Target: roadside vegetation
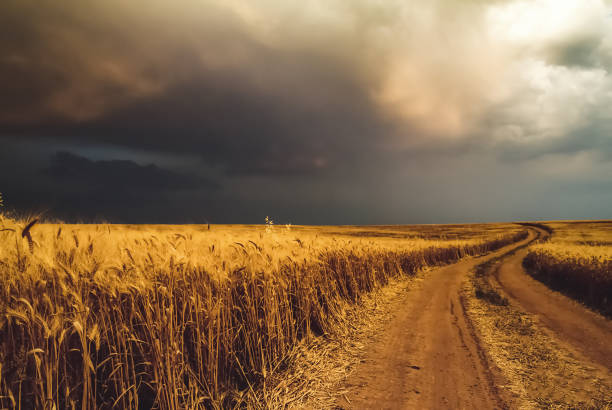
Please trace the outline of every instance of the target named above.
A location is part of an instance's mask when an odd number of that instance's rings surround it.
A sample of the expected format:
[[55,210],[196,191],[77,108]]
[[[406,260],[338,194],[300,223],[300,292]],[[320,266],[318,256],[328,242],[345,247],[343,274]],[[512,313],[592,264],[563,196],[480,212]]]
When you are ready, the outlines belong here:
[[532,246],[524,261],[524,266],[530,274],[550,287],[578,300],[608,317],[612,317],[612,221],[602,222],[563,222],[546,224],[554,232],[547,242]]
[[488,225],[401,227],[304,227],[287,225],[217,226],[155,226],[42,224],[35,219],[21,220],[1,217],[0,230],[0,408],[158,408],[165,409],[246,407],[299,344],[314,336],[333,334],[344,326],[346,306],[360,303],[363,296],[386,285],[390,280],[411,277],[423,267],[452,263],[463,257],[483,254],[525,237],[524,229],[518,225]]

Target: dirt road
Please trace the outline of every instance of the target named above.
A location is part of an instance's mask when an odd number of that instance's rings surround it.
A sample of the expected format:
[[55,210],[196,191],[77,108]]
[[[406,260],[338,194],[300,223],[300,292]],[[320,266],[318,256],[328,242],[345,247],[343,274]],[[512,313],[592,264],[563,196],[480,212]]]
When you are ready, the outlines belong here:
[[588,310],[569,298],[551,290],[525,273],[521,262],[528,250],[520,247],[547,233],[531,227],[529,238],[483,257],[468,260],[432,271],[423,282],[398,304],[395,317],[387,324],[379,339],[369,346],[361,363],[349,377],[342,389],[348,392],[338,402],[339,407],[347,409],[376,409],[507,408],[514,403],[504,388],[508,381],[488,359],[485,346],[481,346],[472,324],[467,318],[461,289],[463,281],[474,266],[497,257],[502,258],[492,279],[519,309],[534,316],[561,346],[573,352],[581,363],[599,368],[609,377],[612,366],[612,322]]
[[421,286],[410,293],[384,331],[379,342],[371,344],[363,361],[349,377],[344,388],[349,393],[338,403],[340,407],[354,409],[375,408],[379,409],[504,408],[504,402],[496,386],[502,385],[501,376],[491,368],[466,316],[460,294],[462,283],[469,271],[476,265],[496,257],[501,256],[534,239],[536,231],[531,231],[527,239],[482,257],[463,261],[431,272]]
[[591,363],[601,365],[612,372],[612,321],[594,313],[567,297],[550,289],[524,272],[521,262],[526,255],[528,249],[521,249],[516,254],[507,258],[497,271],[495,276],[502,289],[510,298],[512,302],[518,304],[521,310],[536,315],[540,323],[553,332],[556,339],[566,344],[569,348],[578,352],[587,357]]

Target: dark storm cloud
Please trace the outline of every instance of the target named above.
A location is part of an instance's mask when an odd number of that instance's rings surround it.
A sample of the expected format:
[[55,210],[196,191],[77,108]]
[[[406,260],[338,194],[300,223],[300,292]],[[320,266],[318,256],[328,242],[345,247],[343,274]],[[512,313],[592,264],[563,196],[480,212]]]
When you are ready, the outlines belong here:
[[296,77],[279,90],[261,90],[244,81],[243,77],[234,73],[208,73],[206,77],[195,78],[166,90],[163,96],[157,96],[138,102],[74,129],[68,127],[57,133],[76,140],[83,133],[96,142],[123,145],[128,147],[167,152],[199,154],[209,163],[221,165],[231,174],[284,174],[316,172],[328,167],[333,161],[346,160],[355,148],[362,149],[362,145],[368,143],[366,137],[383,128],[372,115],[367,102],[345,79],[328,74],[328,79],[316,78],[325,71],[311,64],[308,68],[301,67],[287,68],[288,63],[275,58],[273,69],[292,71]]
[[184,175],[164,169],[152,164],[142,166],[132,161],[124,160],[103,160],[95,161],[67,152],[58,152],[51,158],[51,166],[42,170],[43,174],[55,180],[57,184],[68,184],[72,188],[75,184],[80,185],[77,190],[99,190],[119,193],[126,192],[143,192],[159,191],[164,192],[196,189],[200,188],[213,189],[220,188],[217,184],[192,175]]
[[499,158],[502,160],[517,163],[527,160],[532,160],[547,155],[562,154],[566,155],[577,154],[587,152],[597,152],[600,158],[604,161],[612,161],[612,140],[610,137],[612,130],[609,126],[603,126],[599,123],[595,128],[592,124],[584,127],[575,129],[571,135],[566,135],[550,140],[546,140],[528,144],[524,142],[506,142],[499,144],[498,148]]
[[[69,7],[42,2],[41,7],[56,11],[43,19],[40,10],[19,23],[19,17],[34,11],[27,1],[24,7],[13,3],[4,19],[4,42],[8,51],[0,63],[0,81],[9,98],[3,98],[0,119],[3,134],[30,138],[54,136],[58,140],[96,144],[114,144],[131,148],[167,152],[200,154],[207,162],[223,166],[229,174],[298,174],[318,172],[335,163],[348,161],[373,145],[373,136],[386,134],[387,123],[380,118],[358,74],[352,58],[302,46],[292,49],[267,45],[248,36],[237,16],[210,4],[211,16],[200,14],[201,25],[191,21],[186,28],[179,25],[185,17],[181,11],[170,15],[166,33],[157,30],[145,18],[154,12],[143,11],[144,18],[117,3],[117,21],[85,15],[89,7],[77,1]],[[113,13],[102,6],[96,5],[102,15]],[[22,39],[15,43],[9,33]]]
[[[153,164],[142,165],[126,160],[93,160],[68,152],[58,152],[46,160],[17,150],[11,153],[12,159],[1,154],[0,183],[11,207],[24,210],[31,209],[44,212],[70,221],[103,219],[112,221],[157,222],[163,221],[168,212],[174,212],[177,219],[188,222],[203,221],[204,219],[193,206],[174,200],[200,194],[205,198],[222,189],[219,184],[194,175],[187,175],[162,168]],[[18,165],[25,171],[17,173],[11,173]],[[48,164],[44,167],[37,168],[44,163]]]
[[[503,188],[501,181],[513,179],[513,167],[526,167],[534,174],[520,176],[530,195],[563,171],[573,157],[581,184],[610,171],[612,123],[607,107],[612,106],[612,34],[605,3],[599,0],[478,1],[436,0],[430,2],[314,0],[307,2],[211,0],[148,1],[4,0],[0,8],[0,143],[6,151],[0,153],[0,189],[19,207],[49,203],[72,218],[103,216],[113,220],[154,221],[198,220],[202,215],[224,222],[257,222],[268,212],[294,222],[355,223],[441,221],[443,216],[459,221],[461,216],[495,218],[515,212],[504,204],[477,200]],[[20,149],[8,155],[8,141]],[[546,168],[536,165],[545,157]]]
[[[526,61],[539,58],[559,66],[583,68],[605,60],[604,23],[588,24],[600,5],[597,0],[590,0],[576,23],[563,32],[563,26],[538,24],[538,19],[550,11],[545,1],[529,5],[510,1],[476,2],[436,1],[415,9],[394,1],[384,5],[365,1],[350,2],[316,2],[300,7],[262,0],[251,3],[183,0],[173,5],[163,1],[137,2],[26,1],[3,2],[0,47],[6,51],[0,60],[0,86],[5,92],[0,113],[0,133],[30,138],[53,136],[59,140],[121,145],[128,148],[201,154],[206,161],[224,166],[229,174],[300,174],[320,171],[331,164],[352,166],[365,155],[429,144],[445,145],[448,138],[469,140],[473,134],[486,135],[495,129],[481,120],[509,86],[516,91],[510,98],[521,103],[537,96],[538,90],[522,90],[533,78],[513,78],[516,57],[514,48],[528,50]],[[538,113],[531,109],[524,121],[531,122]],[[533,44],[521,43],[532,30]],[[556,81],[571,81],[576,72]]]

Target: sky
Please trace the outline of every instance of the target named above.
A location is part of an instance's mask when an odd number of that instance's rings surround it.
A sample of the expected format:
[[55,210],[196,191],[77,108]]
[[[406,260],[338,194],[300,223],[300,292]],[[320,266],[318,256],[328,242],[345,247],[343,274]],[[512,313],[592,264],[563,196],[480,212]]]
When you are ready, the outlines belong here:
[[298,2],[275,0],[89,0],[3,0],[0,6],[0,189],[6,206],[22,211],[36,210],[67,221],[145,223],[263,223],[266,215],[281,224],[397,224],[612,218],[612,2],[601,0],[314,0]]

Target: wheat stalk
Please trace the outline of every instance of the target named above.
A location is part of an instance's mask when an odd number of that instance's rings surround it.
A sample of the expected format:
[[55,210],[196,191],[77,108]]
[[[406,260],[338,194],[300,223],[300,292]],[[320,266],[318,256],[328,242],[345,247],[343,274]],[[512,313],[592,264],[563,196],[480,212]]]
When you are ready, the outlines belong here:
[[[305,228],[277,229],[269,236],[261,229],[215,226],[215,231],[190,227],[114,226],[100,232],[99,226],[55,226],[47,224],[37,226],[36,239],[41,248],[41,258],[28,258],[13,246],[14,235],[0,236],[0,309],[7,314],[0,316],[0,408],[158,408],[163,409],[248,407],[248,403],[298,344],[314,335],[333,334],[348,325],[344,315],[346,304],[357,303],[364,294],[386,285],[391,278],[409,278],[423,267],[453,262],[464,256],[481,254],[517,239],[515,229],[500,238],[496,229],[479,231],[462,227],[463,240],[440,241],[442,228],[412,232],[426,239],[360,238],[355,228]],[[32,230],[39,219],[33,219],[20,231],[33,250]]]
[[29,247],[30,253],[33,253],[34,244],[30,233],[31,228],[38,222],[38,221],[37,217],[27,224],[24,228],[21,233],[21,237],[24,238],[24,237],[27,239]]

